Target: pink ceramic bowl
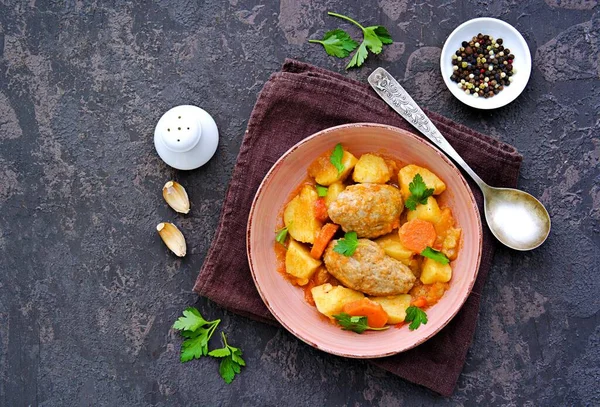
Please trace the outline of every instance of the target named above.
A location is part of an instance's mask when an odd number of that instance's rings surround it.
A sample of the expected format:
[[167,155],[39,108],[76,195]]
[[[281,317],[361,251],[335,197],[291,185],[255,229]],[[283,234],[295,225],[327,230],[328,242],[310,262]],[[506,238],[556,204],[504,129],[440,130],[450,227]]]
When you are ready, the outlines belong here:
[[[286,329],[303,341],[325,352],[352,358],[372,358],[388,356],[413,348],[430,338],[443,328],[456,314],[467,299],[476,278],[480,262],[482,246],[482,228],[478,209],[470,188],[456,166],[443,154],[422,139],[409,132],[390,126],[365,123],[359,123],[334,127],[319,132],[301,141],[285,153],[272,167],[258,189],[250,213],[247,231],[247,251],[251,272],[257,288],[264,302],[275,317]],[[274,247],[277,215],[291,193],[307,176],[307,168],[311,162],[324,152],[334,147],[337,143],[341,143],[356,156],[369,152],[381,152],[405,162],[427,167],[439,176],[448,186],[443,203],[451,208],[458,224],[462,229],[462,246],[457,259],[452,262],[453,274],[449,289],[438,303],[427,310],[429,322],[410,332],[407,324],[398,329],[393,327],[385,331],[368,331],[362,334],[342,330],[337,326],[327,321],[316,309],[305,301],[302,289],[291,284],[276,270],[276,258]]]

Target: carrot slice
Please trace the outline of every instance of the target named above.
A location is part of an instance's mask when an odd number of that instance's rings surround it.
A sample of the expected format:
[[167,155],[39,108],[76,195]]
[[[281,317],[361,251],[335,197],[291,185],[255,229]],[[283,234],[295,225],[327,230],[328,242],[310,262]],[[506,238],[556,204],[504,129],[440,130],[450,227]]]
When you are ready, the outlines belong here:
[[388,315],[381,305],[367,298],[364,298],[360,300],[347,303],[343,307],[343,312],[344,312],[352,316],[366,316],[367,320],[368,326],[374,328],[381,328],[385,326],[388,320]]
[[427,299],[424,297],[420,297],[418,298],[412,302],[412,305],[419,308],[423,308],[428,305]]
[[401,244],[405,247],[415,252],[420,253],[428,246],[432,246],[436,239],[437,235],[433,224],[431,223],[417,218],[407,222],[399,229],[399,236]]
[[317,220],[321,222],[325,222],[328,218],[329,217],[325,200],[322,196],[315,201],[314,208],[314,213]]
[[337,231],[339,227],[339,225],[332,223],[326,223],[321,229],[318,233],[310,253],[313,258],[318,259],[322,256],[327,246]]

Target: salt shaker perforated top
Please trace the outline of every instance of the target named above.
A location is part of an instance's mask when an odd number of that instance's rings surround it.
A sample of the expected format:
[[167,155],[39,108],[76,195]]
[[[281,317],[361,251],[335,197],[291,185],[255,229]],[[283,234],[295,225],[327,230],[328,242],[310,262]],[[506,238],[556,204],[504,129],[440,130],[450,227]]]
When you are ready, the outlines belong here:
[[205,164],[214,154],[218,145],[219,136],[215,121],[206,111],[198,107],[190,105],[182,105],[173,108],[166,112],[157,123],[154,133],[154,142],[156,150],[163,161],[171,167],[182,170],[192,170]]

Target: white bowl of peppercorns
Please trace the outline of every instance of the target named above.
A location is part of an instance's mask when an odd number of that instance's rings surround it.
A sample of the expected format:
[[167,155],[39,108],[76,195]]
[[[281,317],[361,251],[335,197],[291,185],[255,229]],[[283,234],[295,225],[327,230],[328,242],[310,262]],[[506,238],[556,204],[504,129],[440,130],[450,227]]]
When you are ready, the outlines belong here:
[[442,50],[440,62],[443,79],[451,93],[464,103],[472,107],[480,109],[494,109],[504,106],[517,98],[524,89],[529,79],[531,71],[531,55],[526,42],[520,33],[513,27],[504,21],[492,18],[476,18],[463,23],[454,30],[447,39]]

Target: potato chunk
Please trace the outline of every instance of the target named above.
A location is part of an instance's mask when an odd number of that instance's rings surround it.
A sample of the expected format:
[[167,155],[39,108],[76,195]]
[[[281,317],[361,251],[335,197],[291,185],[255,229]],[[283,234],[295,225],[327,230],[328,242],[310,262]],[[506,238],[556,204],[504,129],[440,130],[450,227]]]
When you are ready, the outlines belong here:
[[400,187],[404,200],[408,199],[411,194],[409,188],[409,184],[412,182],[415,175],[420,174],[428,188],[434,188],[433,195],[440,195],[446,188],[445,183],[432,172],[425,168],[411,164],[400,169],[398,176]]
[[398,174],[398,165],[394,160],[386,159],[385,160],[385,161],[388,167],[388,169],[390,173],[390,179],[393,183],[397,184],[397,179],[396,175]]
[[401,294],[401,295],[382,297],[368,297],[373,301],[381,305],[388,315],[388,324],[396,324],[404,321],[406,314],[406,309],[410,306],[411,300],[411,295],[407,294]]
[[443,264],[429,258],[425,258],[422,265],[422,270],[421,274],[420,279],[423,284],[432,284],[438,282],[443,283],[447,282],[451,279],[452,275],[452,270],[450,264]]
[[393,232],[389,234],[373,240],[384,249],[385,254],[395,259],[400,261],[406,265],[410,266],[411,261],[414,254],[414,252],[404,247],[400,242],[399,236],[397,232]]
[[407,212],[407,220],[409,221],[417,218],[423,220],[436,224],[440,221],[442,213],[435,198],[431,196],[427,198],[427,202],[425,205],[419,204],[417,205],[415,210]]
[[286,253],[285,264],[286,272],[291,275],[297,278],[298,285],[306,285],[314,273],[322,263],[321,261],[313,258],[310,254],[310,250],[302,244],[292,239],[290,239],[287,252]]
[[451,228],[447,230],[445,238],[443,242],[441,251],[451,260],[456,259],[458,253],[461,233],[461,228]]
[[341,286],[333,286],[328,283],[312,288],[311,292],[316,306],[319,312],[330,317],[341,312],[343,307],[346,303],[359,300],[365,296],[360,292]]
[[388,166],[383,158],[373,154],[363,154],[356,163],[353,174],[353,181],[361,183],[377,183],[384,184],[390,180],[390,172]]
[[340,181],[338,181],[333,183],[328,187],[327,194],[325,198],[326,205],[329,206],[332,202],[336,200],[338,195],[345,189],[345,185]]
[[446,207],[441,210],[440,217],[438,221],[434,223],[434,226],[439,237],[440,236],[445,236],[448,230],[454,226],[455,222],[454,217],[453,219],[451,208]]
[[330,161],[331,151],[317,158],[308,168],[308,175],[314,178],[317,183],[324,186],[328,186],[337,181],[342,181],[346,179],[354,167],[357,161],[356,157],[346,150],[344,148],[343,152],[342,163],[344,167],[343,171],[340,174],[337,169]]
[[316,235],[324,224],[316,218],[314,209],[315,204],[319,197],[314,187],[310,185],[305,185],[299,194],[288,203],[284,211],[284,222],[291,237],[295,240],[306,243],[313,243]]

